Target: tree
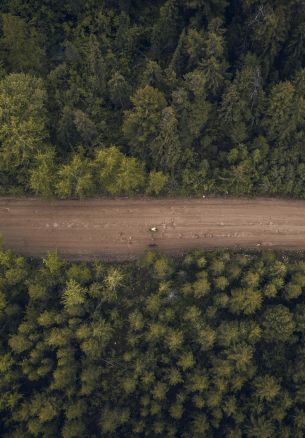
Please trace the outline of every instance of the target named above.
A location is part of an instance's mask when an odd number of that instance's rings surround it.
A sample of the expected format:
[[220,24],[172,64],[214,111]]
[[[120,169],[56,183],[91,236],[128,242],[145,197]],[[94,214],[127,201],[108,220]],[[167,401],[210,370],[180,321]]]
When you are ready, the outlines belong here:
[[143,187],[145,182],[144,173],[144,166],[140,161],[134,158],[124,156],[117,147],[113,146],[106,149],[101,149],[97,150],[96,157],[93,164],[96,175],[96,183],[101,193],[105,192],[113,195],[132,194],[139,190]]
[[65,307],[68,312],[69,312],[71,308],[72,310],[77,307],[83,305],[86,301],[86,289],[84,288],[78,283],[74,280],[72,279],[68,281],[62,297],[62,301]]
[[262,295],[260,291],[251,289],[236,289],[232,290],[231,297],[229,301],[229,307],[232,312],[238,314],[243,312],[247,315],[250,315],[254,313],[259,310],[262,305]]
[[201,70],[198,69],[184,75],[184,80],[181,87],[176,90],[172,93],[173,104],[172,105],[176,112],[178,121],[179,131],[182,147],[187,149],[191,147],[195,142],[199,140],[201,134],[208,120],[209,113],[211,109],[211,104],[208,102],[206,94],[206,78],[204,74]]
[[112,291],[117,291],[119,287],[121,287],[124,281],[124,276],[123,272],[119,269],[111,268],[107,273],[104,280],[106,287],[110,289]]
[[131,152],[141,158],[147,160],[154,157],[151,156],[151,143],[155,140],[159,133],[160,127],[162,110],[167,106],[165,98],[162,92],[148,85],[139,89],[131,99],[134,108],[125,112],[123,126],[123,132],[129,143]]
[[44,300],[48,298],[48,293],[46,285],[43,285],[35,282],[31,283],[31,281],[28,285],[28,291],[29,295],[32,300]]
[[191,368],[195,365],[195,360],[191,351],[182,354],[178,362],[177,363],[180,368],[184,371]]
[[64,265],[64,261],[60,259],[57,253],[58,252],[49,251],[46,258],[42,259],[43,264],[44,264],[51,274],[51,275],[58,274],[59,274],[61,269]]
[[213,258],[210,265],[210,269],[214,275],[220,274],[224,272],[225,266],[225,265],[224,261],[220,258],[214,257],[216,258]]
[[73,155],[71,161],[67,164],[60,167],[58,173],[58,181],[56,185],[56,192],[60,198],[83,197],[93,193],[94,185],[92,167],[88,159],[85,158],[78,154]]
[[215,18],[209,23],[208,32],[204,41],[205,52],[203,58],[199,64],[203,68],[207,81],[207,90],[213,95],[217,95],[224,84],[226,70],[228,67],[225,56],[225,43],[223,35],[224,31],[222,28],[222,23],[219,18]]
[[210,291],[210,284],[207,278],[205,277],[201,277],[203,278],[200,278],[193,283],[192,288],[194,292],[194,296],[197,298],[200,298],[206,296]]
[[167,334],[166,338],[166,342],[170,351],[175,351],[178,349],[180,349],[183,343],[183,334],[181,331],[177,330],[172,330]]
[[174,49],[176,41],[178,34],[178,6],[175,0],[168,0],[163,4],[161,5],[160,10],[159,16],[153,26],[151,34],[151,50],[153,59],[158,59],[162,53],[162,57],[164,57],[166,53],[170,53]]
[[225,290],[229,283],[229,282],[226,277],[222,276],[218,277],[216,277],[214,281],[216,288],[222,291]]
[[274,399],[278,394],[279,396],[280,390],[281,388],[279,384],[273,376],[261,376],[256,378],[253,384],[255,391],[255,396],[260,400],[266,401],[270,401]]
[[[163,71],[162,67],[155,61],[148,59],[145,64],[144,69],[140,77],[140,87],[143,87],[147,85],[151,86],[156,89],[162,90],[162,91],[166,89],[167,85],[167,71]],[[169,72],[168,73],[170,76]]]
[[106,406],[102,411],[101,418],[99,423],[101,430],[102,433],[114,433],[119,426],[128,422],[130,414],[129,409],[125,408],[126,409],[110,408]]
[[244,7],[249,18],[249,37],[254,50],[264,62],[264,67],[266,71],[266,74],[268,74],[279,51],[287,35],[289,29],[288,18],[289,15],[285,3],[281,2],[273,5],[275,6],[263,5],[260,7],[256,7],[256,13],[249,14],[251,7],[251,3],[245,4]]
[[74,280],[80,284],[83,285],[90,282],[92,275],[90,268],[84,263],[80,263],[80,264],[73,263],[66,272],[67,279],[70,280]]
[[250,271],[246,272],[242,279],[241,284],[246,287],[251,287],[253,288],[258,287],[260,280],[260,276],[258,272],[255,272]]
[[118,108],[122,108],[126,107],[129,102],[129,97],[131,93],[131,86],[126,80],[123,75],[118,72],[115,72],[111,79],[108,82],[110,98],[113,104]]
[[253,358],[254,350],[252,346],[245,344],[237,344],[239,345],[234,345],[228,352],[228,359],[232,361],[237,370],[242,371],[246,371],[251,365],[252,360]]
[[286,287],[285,294],[288,299],[295,299],[299,297],[302,293],[302,286],[299,284],[295,282],[291,282],[286,285]]
[[229,82],[222,96],[222,101],[218,110],[219,118],[219,122],[222,123],[224,136],[228,139],[231,145],[237,145],[246,142],[251,134],[260,124],[260,120],[265,107],[265,96],[263,88],[262,71],[259,60],[252,54],[247,54],[242,60],[241,68],[237,71],[234,80]]
[[151,171],[148,177],[148,181],[146,191],[147,194],[153,194],[158,195],[164,191],[167,183],[168,181],[168,176],[164,174],[160,171]]
[[45,60],[45,56],[44,49],[42,45],[44,41],[43,35],[37,31],[31,22],[26,22],[22,17],[10,14],[2,14],[2,26],[3,36],[1,42],[5,50],[7,63],[11,72],[35,73],[42,70]]
[[35,164],[30,172],[30,176],[29,187],[33,190],[35,194],[42,196],[44,198],[50,198],[55,195],[56,175],[57,169],[55,161],[55,154],[54,150],[50,149],[45,152],[39,153],[35,156]]
[[298,127],[303,120],[304,116],[304,104],[296,97],[294,85],[290,82],[286,81],[277,84],[272,88],[268,106],[265,117],[264,124],[266,128],[266,137],[278,144],[286,144],[295,138],[296,132]]
[[253,415],[250,418],[250,424],[247,428],[247,433],[249,437],[254,438],[271,438],[274,436],[275,432],[275,427],[272,421],[271,421],[265,416],[261,416],[261,415],[257,417]]
[[21,73],[17,74],[10,74],[0,81],[0,159],[0,171],[6,173],[14,184],[25,184],[27,181],[27,172],[35,156],[40,152],[44,151],[47,134],[45,124],[45,112],[44,103],[46,96],[42,80],[26,74]]
[[73,111],[74,121],[74,125],[79,135],[81,141],[83,145],[88,146],[92,145],[94,142],[97,136],[97,131],[96,127],[94,123],[90,118],[84,111],[77,109]]
[[165,279],[169,277],[170,277],[174,270],[174,268],[172,262],[168,257],[164,256],[159,256],[155,262],[153,267],[154,275],[159,279]]
[[221,105],[219,109],[220,118],[223,122],[223,124],[229,137],[233,144],[240,143],[246,140],[247,136],[247,129],[246,124],[243,119],[244,112],[246,111],[246,104],[241,97],[235,84],[230,84],[227,89],[223,95]]
[[291,336],[295,328],[295,323],[294,323],[292,314],[286,306],[279,304],[280,305],[269,306],[265,311],[262,316],[263,338],[268,342],[287,342]]
[[181,160],[182,154],[181,146],[178,131],[178,122],[173,107],[167,107],[162,110],[159,131],[157,136],[152,142],[150,146],[151,152],[150,154],[153,164],[156,168],[171,174],[173,180],[177,171],[177,167]]
[[76,438],[81,435],[85,434],[86,428],[85,429],[85,425],[81,420],[77,419],[74,419],[76,420],[69,420],[64,422],[64,425],[62,430],[62,434],[63,438]]

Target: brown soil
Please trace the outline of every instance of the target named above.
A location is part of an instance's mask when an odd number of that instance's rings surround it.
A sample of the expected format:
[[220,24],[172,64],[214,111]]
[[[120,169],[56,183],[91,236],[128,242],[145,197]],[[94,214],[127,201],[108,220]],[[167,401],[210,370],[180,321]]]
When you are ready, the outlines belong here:
[[[220,198],[200,199],[106,199],[46,202],[36,199],[21,199],[1,198],[0,203],[0,232],[3,236],[4,246],[24,255],[37,256],[45,255],[48,250],[56,250],[63,256],[70,259],[88,260],[98,256],[106,260],[128,260],[138,256],[146,249],[153,248],[171,254],[180,254],[194,248],[209,249],[222,247],[227,248],[242,248],[305,249],[305,201],[266,199],[224,199]],[[157,227],[158,231],[154,233],[148,230],[152,227]]]

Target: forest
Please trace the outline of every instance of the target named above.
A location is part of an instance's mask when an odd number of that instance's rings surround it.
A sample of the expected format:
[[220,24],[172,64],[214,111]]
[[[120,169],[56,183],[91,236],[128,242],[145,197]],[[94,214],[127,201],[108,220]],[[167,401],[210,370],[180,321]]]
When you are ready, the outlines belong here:
[[207,252],[194,251],[179,259],[172,259],[156,252],[147,252],[137,262],[113,265],[96,260],[90,263],[76,263],[64,261],[51,251],[44,259],[27,259],[8,251],[0,250],[0,436],[7,438],[56,437],[72,438],[87,437],[153,437],[304,438],[305,431],[305,256],[264,251],[245,254],[225,251]]
[[[0,0],[0,196],[35,195],[46,199],[147,194],[152,196],[243,195],[266,195],[305,198],[305,0]],[[304,438],[305,430],[305,253],[261,251],[194,251],[174,259],[152,250],[133,262],[113,264],[97,259],[91,262],[70,262],[51,251],[42,259],[27,258],[3,249],[0,243],[0,436],[6,438],[125,438],[129,437],[204,438]]]
[[196,195],[201,193],[241,195],[275,195],[305,197],[305,165],[304,142],[305,112],[305,1],[298,0],[52,0],[2,0],[0,6],[0,195],[34,194],[47,198],[75,198],[98,195],[130,195],[140,193],[155,195]]

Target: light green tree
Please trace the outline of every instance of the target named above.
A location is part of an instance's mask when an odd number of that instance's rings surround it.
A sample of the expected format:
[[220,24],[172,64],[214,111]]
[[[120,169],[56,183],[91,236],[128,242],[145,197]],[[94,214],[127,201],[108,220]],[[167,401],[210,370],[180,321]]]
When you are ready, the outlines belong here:
[[119,287],[123,286],[124,278],[124,274],[120,269],[113,267],[114,268],[110,268],[105,277],[105,286],[111,290],[112,291],[117,291]]
[[263,298],[261,293],[259,290],[255,290],[249,288],[245,289],[236,289],[232,290],[231,297],[229,301],[229,307],[232,312],[238,314],[243,313],[247,315],[253,314],[258,310],[259,310],[262,305]]
[[62,299],[64,305],[67,310],[75,306],[80,306],[84,304],[86,300],[86,289],[85,289],[73,279],[72,279],[70,280],[69,280],[63,294]]
[[49,251],[46,258],[43,258],[43,263],[50,272],[52,274],[58,274],[63,266],[64,266],[64,262],[65,261],[61,260],[56,251]]
[[196,298],[200,298],[205,296],[209,294],[211,288],[208,279],[205,277],[201,278],[200,278],[193,283],[192,287],[194,295]]
[[27,74],[20,73],[18,74],[10,74],[0,81],[0,170],[6,173],[14,182],[25,184],[28,178],[27,171],[37,154],[45,150],[45,145],[47,138],[47,134],[45,124],[46,118],[44,104],[46,96],[42,80]]
[[281,304],[277,305],[269,306],[265,311],[262,316],[263,337],[269,342],[284,342],[288,341],[293,332],[295,328],[295,324],[293,320],[293,316],[287,307]]
[[96,183],[98,190],[102,193],[108,193],[113,195],[126,194],[132,194],[144,187],[145,182],[144,167],[140,161],[131,157],[127,157],[119,151],[119,149],[115,146],[111,146],[111,147],[98,150],[93,165],[94,166]]
[[55,188],[57,177],[57,169],[55,159],[55,153],[53,149],[46,150],[48,151],[38,153],[35,157],[35,162],[31,171],[30,172],[30,179],[29,184],[30,188],[34,191],[34,193],[45,198],[51,198],[55,193]]
[[161,256],[155,261],[154,266],[154,273],[157,279],[165,279],[169,277],[170,277],[174,270],[173,265],[171,261],[168,257],[164,256]]
[[165,191],[167,182],[168,182],[168,176],[163,173],[160,171],[152,171],[149,173],[146,191],[147,194],[153,194],[158,195]]
[[58,173],[58,180],[56,184],[56,192],[60,198],[82,197],[87,196],[94,192],[94,187],[93,174],[92,167],[88,159],[85,158],[78,154],[73,155],[71,161],[67,164],[60,167]]

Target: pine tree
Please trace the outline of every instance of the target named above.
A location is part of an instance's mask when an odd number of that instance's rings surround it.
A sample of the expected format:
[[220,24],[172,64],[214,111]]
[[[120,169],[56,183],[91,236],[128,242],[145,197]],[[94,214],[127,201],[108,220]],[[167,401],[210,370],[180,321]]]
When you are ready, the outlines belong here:
[[22,73],[8,75],[0,81],[0,121],[1,125],[0,132],[0,170],[6,174],[15,185],[27,183],[27,172],[35,156],[40,152],[44,151],[47,138],[46,126],[46,115],[44,105],[46,98],[46,94],[42,80],[33,76]]
[[159,134],[161,119],[161,112],[166,106],[166,101],[164,95],[159,90],[147,85],[137,91],[131,99],[134,108],[125,112],[123,127],[123,131],[130,145],[131,151],[142,159],[152,158],[150,150],[152,141],[153,142]]
[[290,337],[295,329],[295,325],[292,314],[286,306],[279,304],[278,305],[270,306],[266,309],[262,316],[263,336],[267,342],[286,342]]
[[83,157],[79,155],[74,155],[70,163],[64,165],[59,169],[58,174],[58,181],[56,185],[56,191],[59,197],[63,198],[74,197],[83,197],[88,195],[93,192],[94,188],[92,169],[88,160]]
[[181,146],[178,131],[178,122],[173,107],[165,107],[161,113],[160,130],[158,135],[150,145],[152,161],[155,167],[159,170],[170,173],[173,179],[178,169],[177,168],[181,160],[182,154]]

